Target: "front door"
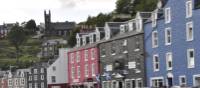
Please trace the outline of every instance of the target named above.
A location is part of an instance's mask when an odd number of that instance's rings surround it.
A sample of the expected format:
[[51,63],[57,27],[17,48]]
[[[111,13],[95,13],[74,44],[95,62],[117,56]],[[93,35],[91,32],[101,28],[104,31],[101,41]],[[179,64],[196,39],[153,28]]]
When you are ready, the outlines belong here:
[[123,88],[123,82],[119,81],[119,88]]
[[166,79],[168,80],[167,83],[168,81],[168,86],[171,87],[173,86],[173,78],[170,77]]
[[135,82],[135,80],[132,80],[132,88],[135,88],[136,87]]

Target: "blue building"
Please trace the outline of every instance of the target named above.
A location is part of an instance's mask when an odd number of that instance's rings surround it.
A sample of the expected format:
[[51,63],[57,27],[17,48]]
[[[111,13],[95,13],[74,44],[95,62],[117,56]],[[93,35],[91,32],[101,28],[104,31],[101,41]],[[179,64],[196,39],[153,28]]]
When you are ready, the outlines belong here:
[[152,16],[151,21],[146,22],[144,26],[145,41],[146,59],[146,66],[147,82],[147,86],[159,87],[166,86],[185,86],[189,87],[196,86],[200,86],[200,46],[199,48],[200,42],[200,0],[161,0],[158,4],[157,9],[152,12]]

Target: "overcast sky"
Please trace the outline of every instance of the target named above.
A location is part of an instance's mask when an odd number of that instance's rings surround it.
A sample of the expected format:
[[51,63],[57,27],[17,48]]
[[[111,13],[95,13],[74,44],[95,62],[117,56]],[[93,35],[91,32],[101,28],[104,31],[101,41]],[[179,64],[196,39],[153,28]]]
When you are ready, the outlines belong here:
[[86,20],[86,19],[88,16],[89,15],[94,16],[101,12],[106,13],[113,11],[115,8],[115,4],[116,0],[0,0],[0,24],[4,23],[2,22],[9,23],[28,21],[30,19],[35,19],[38,25],[40,21],[41,22],[44,22],[44,10],[51,10],[52,20],[54,22],[60,21],[58,22],[60,22],[68,20],[69,21],[74,21],[78,22]]

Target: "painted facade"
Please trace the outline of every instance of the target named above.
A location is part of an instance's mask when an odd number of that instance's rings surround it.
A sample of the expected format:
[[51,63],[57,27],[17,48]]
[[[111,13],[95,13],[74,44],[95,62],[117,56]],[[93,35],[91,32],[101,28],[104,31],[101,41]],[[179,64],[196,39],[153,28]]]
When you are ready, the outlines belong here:
[[143,28],[143,21],[149,19],[151,15],[150,13],[140,12],[138,12],[136,18],[126,22],[120,23],[111,22],[107,22],[105,26],[106,35],[105,39],[107,40],[101,40],[103,41],[99,43],[100,55],[100,66],[102,88],[127,88],[144,87],[146,83],[145,82],[145,76],[144,59],[144,55]]
[[145,36],[144,41],[145,39],[146,65],[147,71],[146,69],[147,79],[147,86],[155,87],[170,86],[168,87],[175,86],[189,87],[196,86],[194,87],[200,86],[200,65],[197,63],[200,63],[199,57],[199,53],[200,49],[198,45],[200,44],[199,34],[200,30],[199,31],[200,25],[200,11],[199,7],[200,3],[200,0],[160,0],[164,2],[158,4],[158,8],[152,13],[152,21],[147,22],[144,27]]
[[99,75],[99,57],[98,52],[97,43],[102,37],[100,36],[104,34],[101,32],[101,28],[96,28],[96,31],[94,32],[87,33],[77,34],[76,39],[77,37],[77,46],[68,51],[68,67],[69,83],[71,87],[72,88],[78,88],[76,87],[83,88],[98,88],[100,87],[99,82],[100,82]]
[[68,67],[65,66],[68,66],[67,51],[69,49],[65,48],[61,48],[63,49],[59,49],[59,56],[57,60],[47,68],[47,78],[48,88],[68,88],[69,84],[68,86]]

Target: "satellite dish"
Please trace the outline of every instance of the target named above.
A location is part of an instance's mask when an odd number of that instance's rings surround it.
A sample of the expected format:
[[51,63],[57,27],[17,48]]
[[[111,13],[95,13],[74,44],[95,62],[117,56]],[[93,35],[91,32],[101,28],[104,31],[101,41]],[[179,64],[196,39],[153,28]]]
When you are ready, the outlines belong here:
[[159,1],[157,4],[157,8],[160,9],[162,8],[162,1],[160,0]]

